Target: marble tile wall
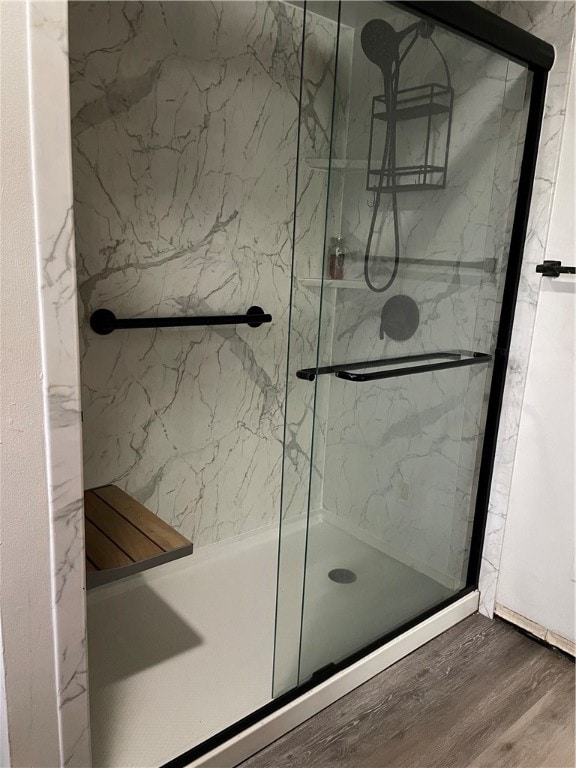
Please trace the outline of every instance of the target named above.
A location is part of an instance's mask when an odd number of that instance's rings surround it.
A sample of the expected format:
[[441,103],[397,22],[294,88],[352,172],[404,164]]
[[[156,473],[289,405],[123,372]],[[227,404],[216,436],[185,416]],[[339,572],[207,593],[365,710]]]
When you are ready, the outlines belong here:
[[[78,2],[70,6],[71,88],[76,232],[81,323],[85,487],[115,482],[200,546],[275,522],[279,514],[297,142],[302,11],[284,3]],[[272,324],[253,329],[246,326],[212,329],[124,331],[100,338],[90,331],[87,320],[93,310],[104,306],[122,317],[157,315],[240,313],[255,303],[274,316]],[[313,150],[326,146],[332,91],[327,71],[334,35],[329,22],[315,16],[306,32],[312,56],[303,91],[303,130]],[[298,243],[310,253],[322,190],[313,183],[302,185]],[[298,296],[292,311],[302,316],[300,343],[309,344],[307,328],[315,317],[314,307]],[[289,428],[293,457],[303,456],[294,419]],[[293,508],[302,513],[301,497]],[[304,402],[301,419],[310,412]]]

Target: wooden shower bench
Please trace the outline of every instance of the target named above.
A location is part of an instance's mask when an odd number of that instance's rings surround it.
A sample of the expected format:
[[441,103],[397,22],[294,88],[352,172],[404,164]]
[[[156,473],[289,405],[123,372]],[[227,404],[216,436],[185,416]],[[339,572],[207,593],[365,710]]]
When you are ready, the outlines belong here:
[[193,544],[168,524],[118,487],[113,485],[107,485],[85,491],[84,495],[87,586],[92,587],[136,573],[192,553]]

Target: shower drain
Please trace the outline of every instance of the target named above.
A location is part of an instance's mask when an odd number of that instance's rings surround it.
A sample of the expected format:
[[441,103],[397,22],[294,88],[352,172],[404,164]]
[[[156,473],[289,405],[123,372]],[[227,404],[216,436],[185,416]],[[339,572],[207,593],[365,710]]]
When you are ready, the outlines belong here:
[[352,571],[348,569],[342,568],[337,568],[332,570],[328,574],[329,578],[335,582],[344,584],[349,583],[355,582],[358,576]]

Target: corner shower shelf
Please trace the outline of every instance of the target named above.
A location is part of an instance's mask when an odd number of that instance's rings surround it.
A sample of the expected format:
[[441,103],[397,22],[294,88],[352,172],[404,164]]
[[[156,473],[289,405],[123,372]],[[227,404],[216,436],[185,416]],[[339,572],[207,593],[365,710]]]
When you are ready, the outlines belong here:
[[93,587],[137,573],[192,553],[194,545],[173,528],[122,490],[114,485],[108,485],[86,491],[84,495],[85,517],[87,586]]
[[[497,265],[496,259],[480,259],[468,262],[460,260],[425,258],[403,258],[400,263],[404,271],[404,278],[423,279],[423,273],[427,280],[446,280],[442,275],[448,271],[451,276],[456,271],[462,280],[471,278],[469,273],[481,272],[494,275]],[[319,288],[323,285],[327,288],[340,289],[369,290],[363,276],[352,279],[335,279],[316,277],[298,277],[298,284],[310,288]],[[386,257],[378,259],[379,261],[393,263],[393,259]],[[436,278],[439,269],[441,276]]]
[[331,279],[311,278],[298,278],[298,282],[302,285],[308,287],[321,287],[323,283],[325,287],[340,289],[346,289],[367,290],[368,287],[364,279]]
[[[424,164],[416,166],[397,167],[395,173],[400,182],[394,185],[387,183],[381,187],[381,192],[385,193],[393,191],[422,191],[443,189],[445,185],[444,180],[438,183],[432,182],[424,182],[423,179],[433,178],[437,175],[445,173],[445,167],[428,164]],[[307,158],[306,162],[310,168],[325,172],[329,171],[366,173],[368,169],[368,160],[355,160],[320,158]],[[370,170],[369,177],[379,177],[380,171]],[[374,191],[378,188],[372,181],[368,187],[369,191]],[[388,178],[390,174],[387,170],[384,175]]]
[[309,167],[316,170],[325,171],[331,170],[336,171],[357,171],[366,172],[368,165],[367,160],[344,159],[328,158],[307,158],[306,161]]

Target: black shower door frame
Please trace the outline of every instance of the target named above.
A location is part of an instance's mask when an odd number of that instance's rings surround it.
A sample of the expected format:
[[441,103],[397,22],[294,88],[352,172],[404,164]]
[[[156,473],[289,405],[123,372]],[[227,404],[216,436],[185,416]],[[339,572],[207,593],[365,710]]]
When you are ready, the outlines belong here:
[[530,100],[501,308],[480,465],[466,586],[459,592],[340,662],[331,666],[322,676],[316,676],[275,699],[212,737],[165,764],[162,768],[183,768],[259,722],[341,671],[478,588],[490,493],[514,319],[533,189],[538,150],[543,118],[548,74],[554,62],[554,48],[546,42],[487,11],[469,0],[443,1],[430,0],[410,1],[391,0],[390,4],[433,22],[478,44],[525,66],[532,74]]
[[532,73],[530,100],[526,129],[502,300],[480,464],[466,585],[463,591],[446,601],[446,605],[478,588],[499,427],[520,277],[544,111],[548,73],[554,63],[555,53],[551,45],[475,4],[464,0],[454,2],[422,0],[412,1],[393,1],[391,4],[428,19],[524,66]]

